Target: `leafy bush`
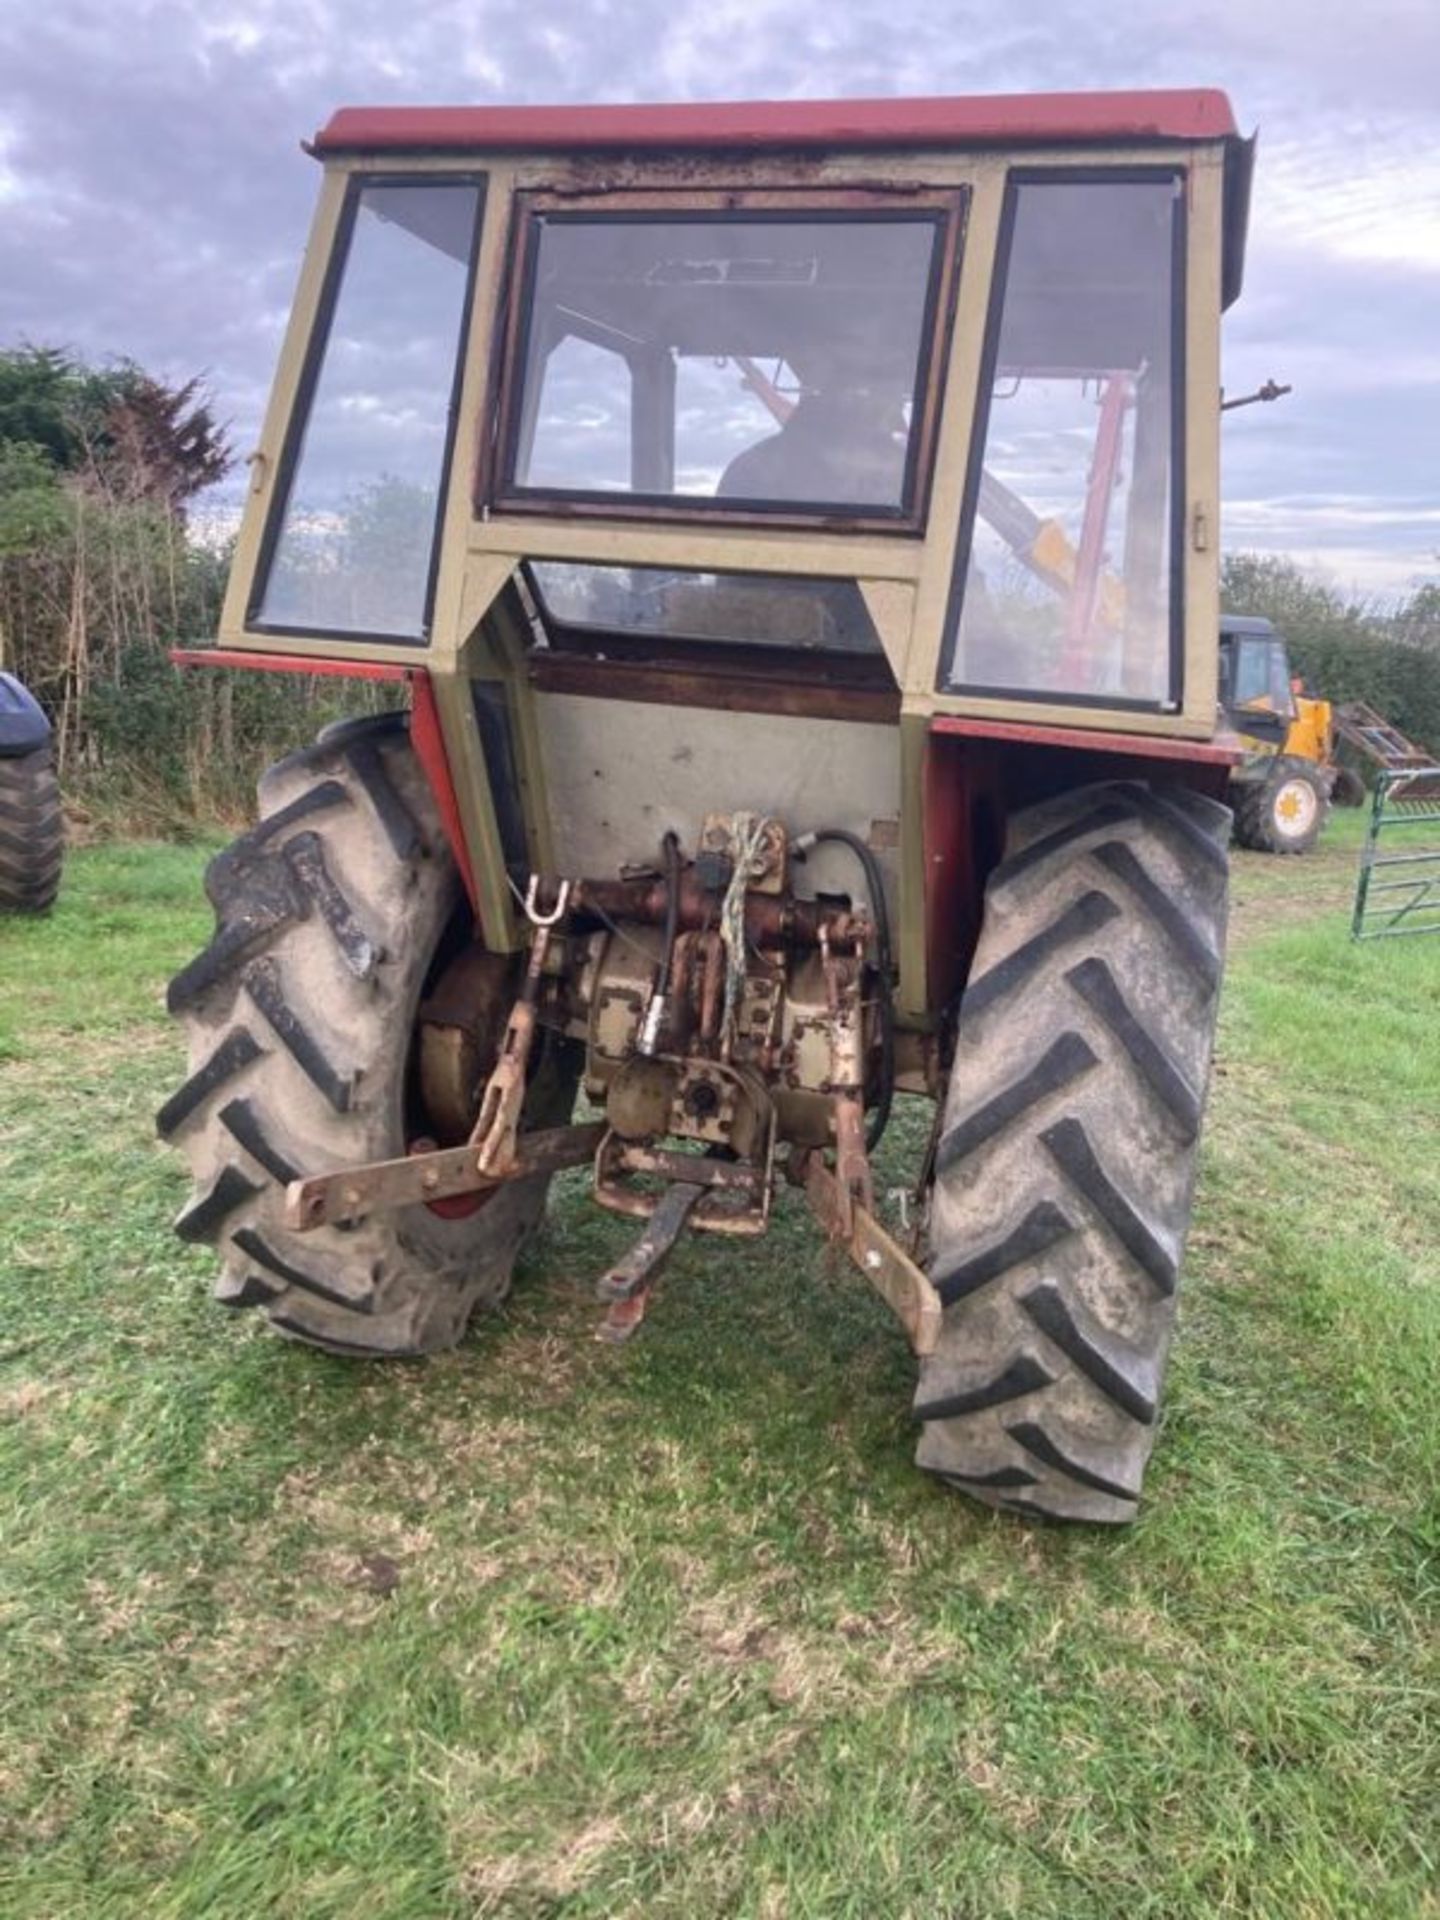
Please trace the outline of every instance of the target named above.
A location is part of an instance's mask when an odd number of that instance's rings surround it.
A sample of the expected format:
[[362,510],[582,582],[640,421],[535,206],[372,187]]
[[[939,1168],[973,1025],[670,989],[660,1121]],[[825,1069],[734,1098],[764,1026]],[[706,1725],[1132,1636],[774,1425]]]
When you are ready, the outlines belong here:
[[311,741],[322,727],[341,717],[381,710],[404,696],[397,683],[351,683],[334,677],[175,667],[160,648],[144,643],[128,646],[119,657],[113,677],[93,690],[89,713],[90,758],[70,783],[70,797],[91,834],[144,831],[182,838],[207,827],[240,825],[253,813],[255,780],[267,765]]
[[1244,553],[1227,556],[1222,567],[1222,604],[1228,612],[1266,616],[1284,633],[1295,670],[1319,693],[1335,703],[1363,700],[1424,748],[1440,754],[1440,587],[1424,586],[1393,612],[1378,610],[1364,602],[1352,600],[1282,558]]

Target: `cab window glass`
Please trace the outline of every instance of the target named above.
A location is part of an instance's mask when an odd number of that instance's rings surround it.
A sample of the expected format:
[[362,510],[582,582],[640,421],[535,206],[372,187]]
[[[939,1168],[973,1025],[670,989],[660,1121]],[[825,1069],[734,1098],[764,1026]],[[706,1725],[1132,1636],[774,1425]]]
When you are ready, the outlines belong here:
[[482,194],[480,182],[417,179],[366,183],[355,189],[342,226],[343,263],[320,340],[316,344],[282,473],[251,622],[264,628],[422,640],[429,617],[432,562],[445,477],[468,282]]
[[1262,706],[1278,714],[1287,715],[1292,711],[1294,702],[1290,680],[1287,650],[1283,641],[1264,637],[1253,637],[1239,641],[1234,699],[1238,706]]
[[535,561],[527,566],[527,577],[549,624],[594,633],[610,639],[641,638],[805,653],[868,656],[883,663],[883,648],[858,585],[852,581]]
[[910,514],[916,497],[921,392],[929,377],[937,282],[948,213],[914,210],[786,217],[739,212],[681,217],[555,212],[530,215],[528,292],[519,347],[519,392],[503,491],[515,495],[613,496],[759,510],[787,508],[894,518]]
[[1270,678],[1269,647],[1266,641],[1242,640],[1238,643],[1234,698],[1237,704],[1244,705],[1256,702],[1264,698],[1269,689]]
[[1055,177],[1012,184],[982,409],[977,466],[971,477],[972,518],[943,658],[943,686],[1162,706],[1176,704],[1173,505],[1180,448],[1175,424],[1180,375],[1177,359],[1179,177],[1066,180]]

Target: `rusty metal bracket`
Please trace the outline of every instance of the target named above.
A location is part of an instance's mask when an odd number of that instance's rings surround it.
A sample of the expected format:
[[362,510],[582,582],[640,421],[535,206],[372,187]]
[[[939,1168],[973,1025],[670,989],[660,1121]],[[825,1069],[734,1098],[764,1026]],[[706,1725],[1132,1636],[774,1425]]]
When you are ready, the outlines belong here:
[[622,1143],[615,1150],[608,1165],[623,1171],[655,1175],[684,1184],[693,1184],[701,1188],[726,1188],[748,1197],[754,1196],[760,1183],[761,1172],[748,1164],[703,1157],[695,1154]]
[[610,1303],[609,1310],[596,1332],[596,1338],[610,1344],[621,1344],[631,1338],[644,1316],[651,1290],[704,1191],[699,1185],[677,1183],[668,1189],[655,1208],[635,1245],[597,1282],[598,1297]]
[[817,1153],[806,1156],[803,1182],[810,1205],[830,1239],[845,1247],[867,1280],[900,1320],[916,1354],[922,1358],[934,1351],[941,1329],[942,1301],[925,1273],[865,1207],[846,1194],[835,1174],[824,1165]]
[[863,1022],[860,995],[860,968],[857,961],[840,959],[832,949],[825,928],[821,928],[820,943],[828,1004],[831,1065],[832,1114],[836,1146],[835,1184],[839,1214],[839,1238],[848,1241],[854,1229],[854,1214],[873,1208],[873,1183],[865,1143],[863,1115]]
[[302,1233],[365,1212],[422,1204],[497,1187],[510,1181],[590,1163],[606,1131],[602,1122],[531,1132],[521,1137],[511,1166],[498,1176],[481,1170],[475,1145],[470,1144],[361,1165],[330,1174],[310,1176],[291,1182],[286,1191],[284,1226]]
[[646,1220],[663,1205],[666,1195],[632,1184],[632,1176],[657,1176],[675,1185],[694,1186],[700,1198],[692,1223],[696,1231],[744,1236],[762,1235],[768,1226],[773,1190],[777,1136],[772,1112],[767,1129],[763,1161],[726,1161],[623,1141],[611,1130],[602,1140],[595,1156],[593,1198],[604,1210]]
[[479,1170],[493,1177],[506,1173],[516,1162],[520,1121],[526,1093],[528,1064],[536,1027],[539,987],[552,931],[567,911],[571,900],[571,882],[561,880],[554,905],[548,913],[541,913],[538,904],[539,876],[531,876],[524,910],[534,930],[529,958],[519,994],[510,1013],[497,1060],[485,1088],[470,1143],[477,1150]]
[[601,1277],[597,1284],[597,1295],[601,1300],[612,1303],[629,1301],[649,1289],[677,1242],[691,1212],[702,1196],[703,1190],[699,1185],[675,1183],[663,1195],[632,1248]]

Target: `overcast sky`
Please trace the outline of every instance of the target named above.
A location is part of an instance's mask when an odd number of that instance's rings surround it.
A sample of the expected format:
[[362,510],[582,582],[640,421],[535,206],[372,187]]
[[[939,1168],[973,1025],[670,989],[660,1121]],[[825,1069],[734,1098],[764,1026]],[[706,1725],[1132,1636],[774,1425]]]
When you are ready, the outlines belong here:
[[1219,85],[1229,90],[1242,127],[1262,133],[1245,294],[1229,320],[1224,377],[1233,394],[1272,376],[1295,383],[1292,398],[1226,418],[1226,545],[1289,554],[1346,585],[1389,596],[1440,574],[1440,4],[1426,0],[1191,0],[1183,9],[1148,0],[1036,0],[1008,10],[984,0],[425,0],[413,10],[376,0],[0,0],[0,341],[66,345],[92,358],[124,353],[171,380],[204,371],[241,452],[252,444],[284,322],[319,172],[298,148],[338,104],[693,99]]

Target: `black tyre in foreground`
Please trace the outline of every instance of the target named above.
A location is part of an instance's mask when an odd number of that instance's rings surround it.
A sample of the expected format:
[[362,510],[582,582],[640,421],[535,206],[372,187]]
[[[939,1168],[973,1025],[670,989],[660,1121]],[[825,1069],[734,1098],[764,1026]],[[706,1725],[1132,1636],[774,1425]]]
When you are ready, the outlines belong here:
[[[190,1034],[190,1075],[157,1115],[158,1131],[185,1152],[195,1193],[175,1224],[182,1239],[213,1244],[223,1260],[216,1298],[232,1307],[258,1307],[281,1333],[329,1350],[364,1355],[412,1355],[459,1341],[473,1311],[505,1296],[518,1248],[543,1211],[547,1179],[515,1182],[459,1218],[420,1205],[298,1235],[282,1226],[284,1186],[296,1176],[405,1153],[427,1126],[416,1095],[416,1024],[422,996],[463,929],[459,878],[401,714],[331,729],[316,745],[274,766],[260,781],[260,823],[210,863],[205,885],[217,917],[213,940],[170,984],[168,1003]],[[526,1114],[531,1125],[561,1124],[573,1101],[575,1075],[557,1048],[542,1054]]]
[[41,913],[51,908],[57,895],[63,866],[64,835],[60,796],[53,765],[50,726],[38,704],[14,676],[0,672],[0,912]]
[[1234,835],[1239,844],[1251,850],[1280,854],[1299,854],[1312,849],[1320,835],[1329,811],[1329,781],[1312,762],[1292,756],[1277,756],[1265,779],[1243,782],[1236,790]]
[[1027,810],[1012,821],[1005,859],[990,877],[980,942],[961,1010],[931,1212],[932,1277],[946,1309],[939,1347],[923,1364],[914,1412],[923,1425],[917,1462],[986,1503],[1061,1519],[1120,1522],[1132,1519],[1152,1445],[1191,1201],[1222,965],[1230,824],[1227,808],[1187,791],[1126,783],[1089,787]]

